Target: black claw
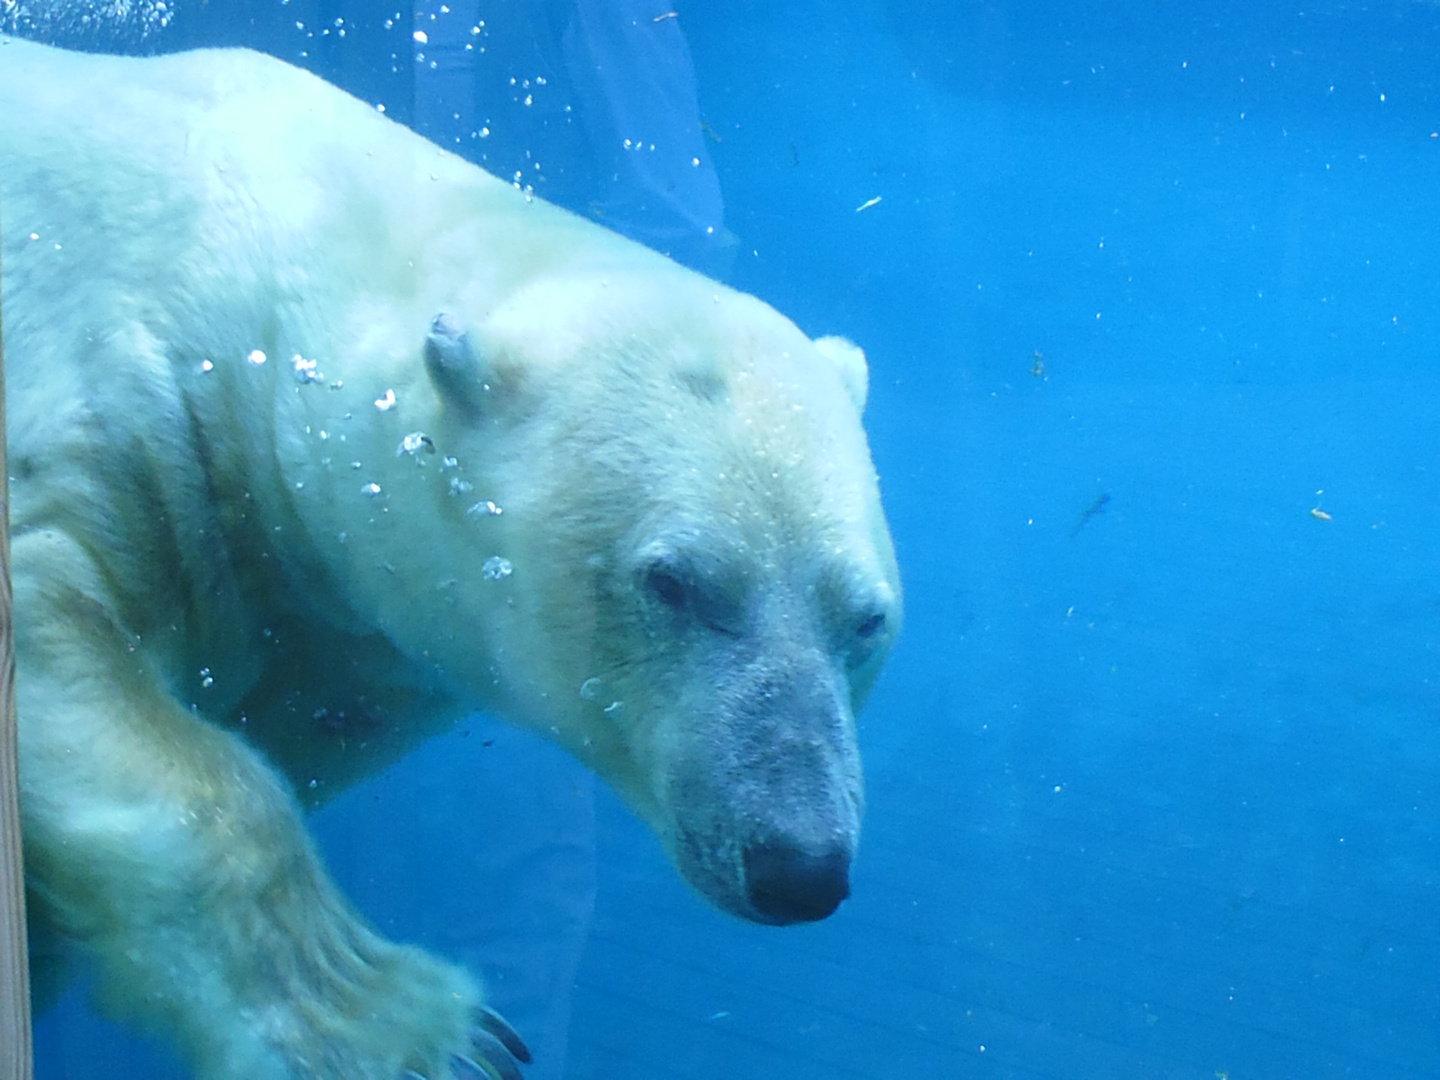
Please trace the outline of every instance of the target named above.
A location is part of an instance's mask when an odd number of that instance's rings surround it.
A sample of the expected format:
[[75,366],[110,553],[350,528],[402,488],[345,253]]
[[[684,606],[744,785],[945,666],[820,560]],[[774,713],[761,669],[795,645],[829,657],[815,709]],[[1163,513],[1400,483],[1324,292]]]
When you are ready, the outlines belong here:
[[[452,1055],[450,1060],[452,1069],[458,1080],[523,1080],[517,1067],[507,1054],[502,1053],[493,1059],[488,1059],[480,1063],[462,1055]],[[496,1049],[502,1049],[497,1040],[495,1044]]]
[[525,1064],[530,1064],[533,1058],[528,1047],[512,1026],[493,1010],[482,1005],[476,1008],[476,1018],[480,1029],[495,1037],[514,1058]]

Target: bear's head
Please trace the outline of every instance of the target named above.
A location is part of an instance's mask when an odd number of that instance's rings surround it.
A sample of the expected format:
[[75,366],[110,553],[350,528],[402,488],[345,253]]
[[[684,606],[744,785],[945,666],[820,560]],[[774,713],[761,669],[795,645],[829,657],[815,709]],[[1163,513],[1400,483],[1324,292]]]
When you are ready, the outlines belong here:
[[753,921],[781,924],[825,918],[847,895],[864,801],[855,719],[901,625],[900,582],[860,417],[867,389],[864,354],[840,338],[812,340],[762,302],[671,267],[668,274],[591,272],[543,277],[474,321],[452,312],[436,317],[425,345],[426,363],[438,404],[435,441],[458,462],[464,496],[449,511],[473,556],[472,582],[458,586],[454,612],[483,635],[486,660],[465,677],[477,694],[563,744],[606,779],[656,831],[685,877],[714,904]]

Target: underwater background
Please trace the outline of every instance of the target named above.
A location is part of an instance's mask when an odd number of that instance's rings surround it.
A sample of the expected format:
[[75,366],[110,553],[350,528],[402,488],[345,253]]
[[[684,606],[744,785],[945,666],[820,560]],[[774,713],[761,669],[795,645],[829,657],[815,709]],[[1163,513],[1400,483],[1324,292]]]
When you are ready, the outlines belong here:
[[[867,423],[906,586],[907,627],[862,720],[869,814],[851,899],[825,924],[781,930],[739,924],[690,893],[644,828],[559,750],[479,716],[326,807],[313,822],[338,881],[382,930],[467,960],[538,1053],[530,1080],[897,1080],[916,1077],[1154,1080],[1415,1080],[1440,1077],[1440,4],[1416,0],[1165,4],[931,0],[615,2],[672,35],[649,63],[602,65],[605,80],[658,71],[680,104],[625,114],[636,92],[586,82],[573,28],[599,1],[425,4],[412,11],[307,0],[133,5],[109,40],[90,23],[28,16],[36,37],[136,53],[246,43],[310,67],[446,143],[493,122],[495,143],[456,145],[492,168],[769,300],[810,334],[841,333],[864,345],[872,367]],[[183,1077],[167,1052],[96,1018],[79,990],[37,1024],[38,1078]],[[416,52],[417,29],[445,49],[447,18],[483,19],[490,46],[464,109],[430,107],[453,92]],[[700,160],[686,186],[608,162],[597,148],[606,123]],[[566,105],[589,111],[585,139],[565,125]],[[69,3],[60,14],[117,7]]]

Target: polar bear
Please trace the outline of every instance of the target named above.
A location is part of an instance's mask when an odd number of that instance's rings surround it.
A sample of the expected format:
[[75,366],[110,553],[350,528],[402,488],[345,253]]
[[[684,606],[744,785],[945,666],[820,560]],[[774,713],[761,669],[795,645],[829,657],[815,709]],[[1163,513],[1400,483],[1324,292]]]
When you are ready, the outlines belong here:
[[840,338],[810,339],[773,309],[481,173],[302,71],[246,51],[208,51],[151,59],[81,56],[10,40],[0,45],[0,202],[23,819],[32,921],[89,965],[104,1009],[172,1039],[202,1079],[516,1077],[527,1050],[459,967],[377,936],[330,883],[302,826],[302,810],[376,770],[478,706],[551,736],[608,781],[657,833],[682,875],[722,910],[766,924],[823,919],[846,897],[864,801],[854,721],[900,626],[901,588],[860,416],[867,389],[864,355]]

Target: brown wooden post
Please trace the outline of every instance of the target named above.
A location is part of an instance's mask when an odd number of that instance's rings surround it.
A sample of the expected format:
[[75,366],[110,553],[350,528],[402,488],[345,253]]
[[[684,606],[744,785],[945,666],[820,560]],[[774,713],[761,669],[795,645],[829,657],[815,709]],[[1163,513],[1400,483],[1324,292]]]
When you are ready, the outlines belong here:
[[9,566],[8,477],[5,461],[3,310],[0,310],[0,1080],[33,1080],[27,943],[18,797],[18,741],[14,691],[12,596]]

